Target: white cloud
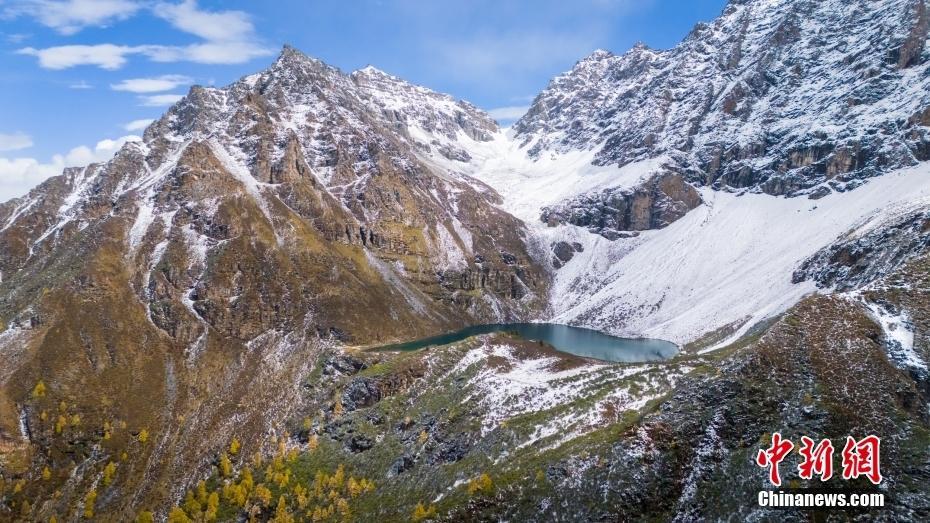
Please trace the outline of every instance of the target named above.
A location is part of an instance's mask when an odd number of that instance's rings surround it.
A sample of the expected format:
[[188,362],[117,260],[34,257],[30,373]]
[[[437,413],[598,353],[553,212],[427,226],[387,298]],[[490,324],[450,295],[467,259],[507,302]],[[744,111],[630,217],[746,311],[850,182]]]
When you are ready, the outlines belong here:
[[233,42],[210,42],[180,47],[161,47],[158,51],[152,50],[148,55],[153,61],[164,62],[187,61],[203,64],[238,64],[248,62],[255,58],[271,55],[273,51],[252,41]]
[[179,75],[163,75],[159,77],[127,79],[117,84],[111,84],[111,89],[119,91],[126,91],[136,93],[148,93],[168,91],[180,86],[192,83],[193,79],[187,76]]
[[0,156],[0,203],[26,194],[30,189],[50,177],[61,173],[63,165],[53,163],[43,164],[33,158],[22,158],[8,159]]
[[66,0],[62,1],[46,0],[25,0],[8,8],[6,12],[10,15],[15,16],[23,14],[33,17],[41,24],[51,28],[64,35],[70,35],[90,26],[105,26],[111,22],[125,19],[130,17],[142,7],[139,3],[128,0]]
[[18,50],[19,54],[37,56],[41,67],[49,69],[63,69],[83,65],[89,65],[111,70],[120,69],[131,55],[142,55],[155,62],[171,62],[186,61],[204,64],[241,64],[258,57],[270,55],[274,52],[260,43],[248,14],[241,11],[202,11],[194,0],[187,0],[179,4],[158,3],[152,6],[153,14],[167,21],[176,29],[199,37],[203,41],[185,46],[148,45],[128,46],[109,43],[93,45],[68,45],[38,49],[29,47]]
[[138,48],[108,44],[98,44],[96,45],[69,45],[38,49],[29,47],[18,50],[17,54],[29,55],[37,57],[42,68],[56,70],[65,69],[81,65],[93,65],[108,70],[117,70],[126,63],[126,56],[131,53],[138,52]]
[[69,88],[74,89],[80,90],[93,89],[93,85],[90,84],[83,80],[80,81],[69,85]]
[[140,105],[150,107],[162,107],[171,105],[177,102],[183,98],[183,95],[177,94],[158,94],[160,95],[143,96],[139,97]]
[[8,158],[0,157],[0,203],[25,194],[47,178],[61,174],[63,169],[67,167],[89,165],[87,164],[108,161],[126,142],[142,140],[138,136],[128,135],[115,139],[107,139],[99,141],[93,148],[86,146],[75,147],[65,154],[57,154],[52,157],[51,161],[44,163],[34,158]]
[[157,16],[166,20],[179,30],[195,35],[209,42],[242,42],[253,38],[254,28],[247,13],[240,11],[227,11],[211,12],[198,9],[196,0],[186,0],[180,4],[160,3],[154,6],[153,12]]
[[0,134],[0,151],[9,151],[25,149],[31,147],[33,144],[31,137],[21,132],[17,132],[13,134]]
[[127,131],[131,132],[142,131],[155,120],[151,119],[137,119],[139,120],[134,120],[124,125],[123,128]]
[[528,110],[530,106],[507,106],[505,107],[494,108],[487,111],[490,116],[496,120],[516,120],[525,114]]
[[12,44],[19,44],[28,39],[30,35],[26,33],[14,33],[12,34],[6,34],[5,37],[6,41]]

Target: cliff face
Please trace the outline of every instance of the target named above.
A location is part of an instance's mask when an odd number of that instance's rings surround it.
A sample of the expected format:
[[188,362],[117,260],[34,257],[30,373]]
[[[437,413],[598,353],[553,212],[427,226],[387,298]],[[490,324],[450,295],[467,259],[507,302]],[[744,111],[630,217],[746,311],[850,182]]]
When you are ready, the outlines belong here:
[[551,226],[567,223],[585,228],[610,240],[615,240],[623,236],[625,232],[660,229],[679,219],[702,203],[699,193],[679,175],[668,173],[653,176],[633,188],[607,189],[597,193],[586,193],[555,206],[542,208],[541,220]]
[[667,154],[674,158],[670,165],[694,183],[721,189],[747,189],[775,195],[822,194],[857,187],[862,179],[928,159],[927,127],[919,122],[930,104],[925,46],[928,28],[927,8],[923,0],[868,2],[780,0],[771,2],[731,1],[717,21],[698,25],[682,43],[668,51],[655,51],[640,45],[620,57],[601,50],[580,61],[571,71],[555,78],[536,99],[527,114],[514,125],[518,138],[537,156],[548,150],[595,149],[598,165],[623,164]]

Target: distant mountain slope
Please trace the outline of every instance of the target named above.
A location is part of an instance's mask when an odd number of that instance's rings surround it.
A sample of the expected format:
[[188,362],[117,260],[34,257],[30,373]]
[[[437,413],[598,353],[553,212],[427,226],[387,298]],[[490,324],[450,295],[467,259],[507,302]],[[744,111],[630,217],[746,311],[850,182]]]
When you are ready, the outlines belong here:
[[715,22],[698,25],[680,45],[663,52],[638,45],[622,56],[599,50],[578,63],[571,71],[555,78],[535,100],[527,114],[514,125],[516,139],[527,146],[532,156],[541,157],[548,151],[596,150],[597,165],[624,164],[660,155],[671,155],[670,168],[685,173],[691,182],[716,188],[749,189],[778,195],[812,192],[818,195],[858,186],[862,179],[930,158],[930,64],[925,53],[930,16],[924,0],[842,1],[775,0],[771,1],[733,0]]

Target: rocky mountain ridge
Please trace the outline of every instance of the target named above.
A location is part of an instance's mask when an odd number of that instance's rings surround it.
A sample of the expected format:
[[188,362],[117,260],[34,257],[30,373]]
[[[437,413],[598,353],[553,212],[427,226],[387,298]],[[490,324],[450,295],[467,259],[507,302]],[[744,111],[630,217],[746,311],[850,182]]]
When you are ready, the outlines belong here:
[[685,175],[690,182],[719,189],[759,191],[775,195],[809,194],[814,197],[859,186],[862,179],[928,159],[927,115],[930,99],[927,94],[928,62],[925,51],[930,15],[923,0],[865,2],[776,0],[772,1],[730,1],[719,18],[708,24],[698,24],[681,44],[662,52],[640,44],[621,56],[599,50],[579,62],[572,70],[553,79],[515,126],[516,136],[536,158],[548,151],[596,150],[595,164],[622,165],[665,154],[672,156],[666,168]]

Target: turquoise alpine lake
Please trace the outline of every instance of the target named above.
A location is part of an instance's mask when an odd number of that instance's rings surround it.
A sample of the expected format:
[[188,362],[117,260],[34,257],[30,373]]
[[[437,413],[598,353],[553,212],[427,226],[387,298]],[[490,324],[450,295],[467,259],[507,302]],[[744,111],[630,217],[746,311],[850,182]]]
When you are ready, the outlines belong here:
[[583,357],[615,362],[633,363],[665,360],[677,354],[679,348],[671,342],[654,339],[640,339],[616,337],[591,329],[548,323],[515,323],[511,324],[489,324],[470,326],[457,331],[411,341],[383,346],[372,349],[378,351],[410,351],[457,342],[477,335],[501,332],[516,335],[526,340],[541,341],[560,351]]

